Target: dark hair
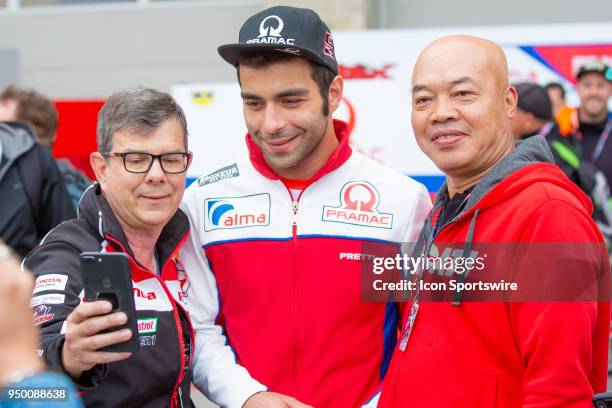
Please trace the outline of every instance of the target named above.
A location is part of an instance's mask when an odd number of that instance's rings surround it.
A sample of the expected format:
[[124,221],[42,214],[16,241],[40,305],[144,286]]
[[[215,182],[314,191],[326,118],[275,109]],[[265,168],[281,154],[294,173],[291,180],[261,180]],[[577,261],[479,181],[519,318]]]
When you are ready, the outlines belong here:
[[[255,69],[264,67],[274,63],[285,61],[300,57],[284,53],[264,50],[248,52],[241,55],[238,62],[237,69],[238,82],[240,83],[240,64]],[[323,101],[323,105],[322,109],[325,116],[329,115],[329,100],[328,95],[331,84],[336,75],[332,70],[322,65],[307,60],[311,69],[311,77],[317,85]]]
[[557,82],[549,82],[545,87],[547,91],[550,89],[558,89],[560,92],[562,98],[565,98],[566,94],[566,92],[562,84]]
[[17,102],[16,115],[17,120],[28,122],[34,129],[37,141],[44,145],[51,146],[54,141],[58,126],[58,114],[54,105],[50,99],[34,90],[23,90],[9,85],[0,95],[0,100],[13,100]]
[[147,134],[153,131],[166,120],[174,118],[178,120],[184,135],[184,142],[186,150],[188,145],[187,135],[188,136],[186,120],[182,109],[169,94],[149,88],[135,88],[116,92],[107,99],[98,115],[97,134],[98,151],[104,155],[112,150],[112,142],[114,133],[122,129],[127,129],[143,134]]

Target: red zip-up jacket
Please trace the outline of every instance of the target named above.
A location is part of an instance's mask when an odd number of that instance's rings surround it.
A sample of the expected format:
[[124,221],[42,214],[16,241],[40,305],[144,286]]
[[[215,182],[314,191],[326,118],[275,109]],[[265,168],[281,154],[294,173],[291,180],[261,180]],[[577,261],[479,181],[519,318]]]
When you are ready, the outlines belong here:
[[[610,313],[609,302],[598,302],[599,297],[587,302],[547,301],[546,294],[537,302],[537,293],[523,295],[534,301],[502,302],[443,302],[421,301],[405,351],[396,347],[379,404],[379,408],[532,407],[589,408],[593,394],[606,390]],[[580,247],[586,250],[601,248],[602,238],[590,216],[592,205],[586,196],[553,164],[541,162],[552,160],[543,138],[535,137],[523,142],[474,187],[463,211],[434,234],[434,243],[503,243],[594,243]],[[446,189],[444,185],[423,231],[436,223]],[[609,267],[605,256],[600,265],[607,275],[600,282],[609,293]],[[541,269],[526,268],[536,282]]]

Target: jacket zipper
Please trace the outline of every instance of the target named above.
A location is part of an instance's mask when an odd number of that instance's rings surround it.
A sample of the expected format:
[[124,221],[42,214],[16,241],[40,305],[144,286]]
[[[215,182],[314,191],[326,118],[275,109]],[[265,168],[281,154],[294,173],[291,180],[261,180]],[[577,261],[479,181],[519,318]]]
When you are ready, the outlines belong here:
[[[179,374],[177,381],[173,389],[171,397],[171,403],[170,407],[175,408],[178,401],[179,407],[183,408],[182,399],[182,391],[180,387],[185,375],[185,360],[184,343],[183,330],[178,313],[178,308],[179,306],[167,287],[161,278],[146,269],[138,267],[143,271],[158,280],[171,303],[173,307],[173,312],[178,334],[179,340],[180,361]],[[110,236],[105,235],[105,238],[113,242],[119,246],[126,255],[128,254],[122,244]],[[169,258],[160,270],[163,270],[165,266],[173,258]],[[182,245],[185,239],[183,239],[180,245]],[[190,347],[194,347],[192,343]],[[189,352],[193,353],[193,349]]]
[[292,236],[294,239],[297,238],[297,225],[298,217],[299,201],[295,199],[292,203],[293,216],[292,217]]
[[297,378],[298,368],[297,370],[298,352],[297,342],[298,336],[298,326],[299,304],[298,293],[299,287],[298,283],[299,277],[299,251],[297,239],[298,214],[299,212],[299,201],[305,189],[301,191],[296,199],[294,199],[290,189],[285,186],[292,201],[292,214],[291,218],[292,232],[293,260],[294,293],[293,318],[293,332],[294,336],[293,347],[292,371],[293,385],[293,394],[297,395]]
[[[178,311],[178,306],[175,300],[170,293],[165,284],[163,284],[162,287],[171,301],[173,306],[173,311],[179,339],[180,363],[178,378],[172,393],[172,406],[176,406],[175,401],[179,402],[181,408],[182,406],[182,393],[180,386],[184,378],[186,366],[185,358],[183,330]],[[162,280],[156,276],[156,277],[160,282]]]

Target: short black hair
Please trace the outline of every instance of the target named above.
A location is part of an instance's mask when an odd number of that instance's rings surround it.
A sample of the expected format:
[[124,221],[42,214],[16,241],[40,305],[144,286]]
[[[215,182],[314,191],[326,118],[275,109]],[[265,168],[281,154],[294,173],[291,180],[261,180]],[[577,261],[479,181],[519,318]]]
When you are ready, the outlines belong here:
[[[298,57],[285,53],[270,51],[260,51],[246,52],[241,55],[238,62],[237,71],[238,82],[240,83],[240,64],[252,68],[261,68],[274,63],[290,60]],[[336,76],[334,72],[327,67],[308,60],[305,60],[309,63],[311,70],[311,77],[317,85],[323,101],[323,112],[326,117],[329,113],[329,100],[328,95],[331,84]]]
[[551,89],[557,89],[560,91],[561,97],[565,99],[566,93],[565,89],[561,83],[557,82],[549,82],[545,87],[547,91]]

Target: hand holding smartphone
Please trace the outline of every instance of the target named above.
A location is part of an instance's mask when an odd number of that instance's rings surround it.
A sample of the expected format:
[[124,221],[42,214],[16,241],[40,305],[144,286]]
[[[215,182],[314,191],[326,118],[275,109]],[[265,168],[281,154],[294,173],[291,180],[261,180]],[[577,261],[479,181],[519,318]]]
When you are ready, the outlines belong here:
[[120,253],[109,253],[83,252],[80,257],[82,275],[84,287],[85,301],[107,300],[112,304],[112,312],[124,312],[127,316],[127,322],[123,325],[104,330],[99,333],[107,333],[124,329],[128,329],[133,333],[129,340],[104,347],[100,351],[136,353],[139,348],[137,322],[133,294],[133,288],[130,270],[129,260],[126,254]]

